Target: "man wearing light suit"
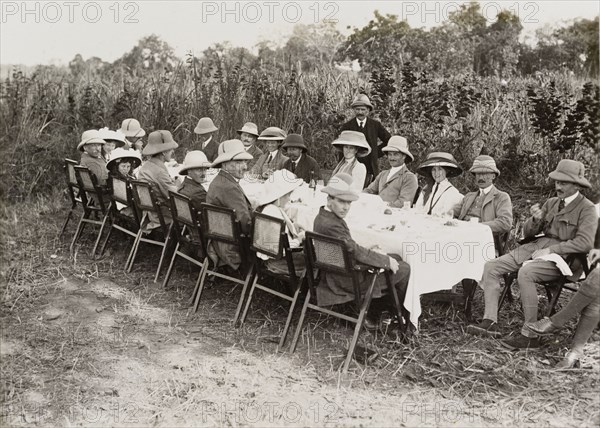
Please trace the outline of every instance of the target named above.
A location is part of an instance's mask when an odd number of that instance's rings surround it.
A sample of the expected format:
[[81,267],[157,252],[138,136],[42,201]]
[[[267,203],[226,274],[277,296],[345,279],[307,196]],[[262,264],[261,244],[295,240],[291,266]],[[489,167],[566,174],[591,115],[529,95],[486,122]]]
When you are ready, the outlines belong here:
[[363,192],[371,194],[377,194],[392,207],[403,207],[406,201],[412,204],[418,187],[417,177],[406,167],[406,162],[411,162],[414,158],[408,149],[408,144],[406,138],[399,136],[392,136],[389,140],[387,146],[382,149],[386,154],[390,163],[391,168],[380,173],[375,179]]

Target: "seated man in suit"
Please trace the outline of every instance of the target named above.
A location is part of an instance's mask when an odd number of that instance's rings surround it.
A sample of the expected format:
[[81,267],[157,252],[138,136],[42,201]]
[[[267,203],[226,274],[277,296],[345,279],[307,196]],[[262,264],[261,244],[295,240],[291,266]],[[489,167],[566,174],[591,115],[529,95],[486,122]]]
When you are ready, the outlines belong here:
[[[252,207],[239,183],[247,169],[247,162],[253,158],[244,148],[243,144],[239,139],[223,141],[219,146],[218,155],[211,167],[220,167],[220,171],[209,186],[207,197],[207,203],[235,210],[236,217],[240,224],[242,233],[248,234],[250,230]],[[218,258],[234,270],[239,268],[241,261],[239,252],[229,244],[215,243],[214,248]]]
[[[330,179],[327,186],[321,190],[328,195],[326,207],[321,207],[317,216],[314,221],[314,232],[344,240],[357,262],[392,271],[391,283],[397,290],[401,302],[406,290],[410,274],[410,266],[397,255],[382,254],[358,245],[352,238],[348,226],[344,220],[350,208],[352,202],[358,200],[360,194],[352,186],[352,177],[345,173],[340,173]],[[354,293],[352,283],[347,277],[326,273],[321,280],[321,285],[317,289],[317,300],[320,306],[329,306],[345,303],[353,300]],[[373,294],[374,299],[382,297],[386,287],[385,275],[380,275],[376,282]],[[374,314],[370,314],[365,321],[365,326],[370,329],[378,327]],[[362,293],[366,291],[369,285],[368,278],[365,274],[360,283]]]
[[274,171],[283,169],[284,164],[288,159],[280,150],[282,143],[287,136],[286,132],[279,128],[275,127],[267,127],[260,135],[258,139],[265,142],[265,150],[263,154],[258,160],[250,172],[259,176],[260,178],[265,179]]
[[210,162],[214,161],[217,155],[219,143],[213,139],[214,133],[219,130],[214,124],[211,118],[207,117],[203,117],[198,122],[193,132],[197,135],[197,147],[194,149],[203,151]]
[[[532,240],[501,257],[486,263],[481,284],[485,294],[485,312],[483,321],[477,325],[470,325],[466,331],[470,333],[497,337],[501,335],[497,323],[498,299],[501,291],[500,278],[505,274],[518,271],[518,278],[525,323],[534,323],[537,319],[538,298],[536,284],[562,277],[561,272],[554,262],[546,261],[543,257],[553,253],[564,257],[570,253],[587,253],[592,248],[597,225],[597,217],[594,206],[589,200],[579,193],[580,188],[591,186],[584,176],[584,167],[582,163],[572,160],[561,160],[555,170],[548,175],[554,180],[557,197],[549,198],[541,208],[535,203],[530,209],[531,216],[524,225],[524,237]],[[539,347],[539,339],[535,333],[523,326],[520,335],[502,342],[504,346],[513,350]],[[524,265],[528,259],[532,262]]]
[[258,130],[257,125],[251,122],[248,122],[243,125],[243,127],[236,132],[240,135],[240,139],[243,143],[246,151],[253,156],[252,160],[248,161],[248,170],[251,170],[258,160],[263,154],[263,152],[256,144],[259,134]]
[[392,207],[403,207],[405,202],[412,204],[418,187],[418,182],[416,176],[406,168],[406,162],[411,162],[414,158],[408,149],[407,139],[400,136],[392,136],[389,140],[387,146],[382,149],[387,155],[391,168],[380,173],[375,179],[363,192],[371,194],[377,194]]
[[512,204],[510,196],[505,192],[500,191],[494,186],[493,182],[500,174],[492,157],[485,155],[481,155],[476,157],[469,171],[473,174],[479,190],[467,193],[460,204],[454,207],[454,216],[460,220],[470,221],[472,218],[476,218],[481,223],[490,227],[494,236],[511,230],[513,221]]
[[[355,113],[355,117],[341,126],[340,133],[345,130],[362,132],[365,136],[371,150],[368,155],[359,159],[359,161],[365,164],[367,170],[367,174],[371,174],[374,178],[379,172],[379,163],[378,159],[383,155],[382,148],[387,144],[391,136],[379,121],[368,117],[373,110],[373,106],[366,94],[359,94],[354,99],[351,106]],[[381,144],[377,143],[381,140]]]
[[296,175],[296,177],[303,179],[306,183],[310,183],[311,179],[317,180],[321,180],[320,168],[315,159],[307,154],[307,148],[301,135],[297,134],[289,134],[284,141],[282,149],[286,150],[286,153],[289,158],[284,164],[284,168],[290,171]]
[[207,159],[205,155],[202,151],[196,150],[187,153],[183,163],[183,165],[178,174],[186,177],[179,188],[178,193],[189,197],[195,209],[200,210],[200,204],[206,202],[207,192],[203,186],[205,179],[207,169],[211,167],[211,163]]
[[102,155],[102,147],[105,143],[104,139],[101,138],[101,133],[96,130],[88,130],[83,133],[81,141],[78,145],[78,149],[82,152],[80,161],[80,165],[84,166],[96,177],[98,185],[105,186],[108,178],[108,171],[106,165],[106,161]]

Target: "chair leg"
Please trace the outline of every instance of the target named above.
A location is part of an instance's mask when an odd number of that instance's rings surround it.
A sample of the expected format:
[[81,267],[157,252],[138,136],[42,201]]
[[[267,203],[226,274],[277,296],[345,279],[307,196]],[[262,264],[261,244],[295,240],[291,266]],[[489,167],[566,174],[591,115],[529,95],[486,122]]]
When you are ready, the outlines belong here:
[[375,282],[376,282],[378,275],[374,275],[374,276],[359,313],[358,319],[355,327],[353,337],[351,341],[347,356],[343,366],[343,373],[347,373],[359,336],[362,326],[363,326],[365,317],[371,302],[372,294]]
[[471,279],[463,279],[462,281],[463,293],[465,297],[465,308],[464,310],[467,321],[472,322],[472,304],[477,287],[477,282]]
[[303,285],[305,280],[304,276],[297,285],[296,290],[294,294],[284,328],[280,341],[278,345],[277,352],[281,351],[285,343],[293,315],[294,311],[296,305]]
[[546,291],[548,295],[553,297],[550,299],[549,297],[549,304],[548,308],[546,312],[546,316],[549,317],[553,315],[554,314],[556,305],[559,299],[562,292],[563,286],[563,284],[559,284],[557,289],[555,293],[552,296],[552,294],[548,287],[546,287]]
[[163,245],[163,249],[162,250],[161,255],[157,269],[154,280],[155,284],[157,281],[162,267],[163,261],[167,252],[169,245],[171,241],[172,223],[171,224],[168,229],[167,236]]
[[103,255],[106,249],[107,244],[111,236],[114,229],[112,220],[107,235],[102,244],[100,250],[100,255]]
[[91,254],[92,257],[95,256],[96,252],[97,249],[104,231],[105,226],[109,216],[106,214],[102,222],[99,232],[93,248]]
[[237,306],[233,321],[234,326],[236,325],[241,313],[241,311],[245,297],[248,287],[254,276],[254,269],[252,265],[248,270],[244,283],[241,294],[240,299]]
[[63,236],[65,231],[66,231],[67,224],[68,224],[71,218],[73,211],[73,209],[71,209],[68,214],[66,219],[62,226],[61,231],[59,235],[59,240]]
[[197,312],[200,300],[208,270],[208,256],[206,260],[205,258],[205,263],[200,273],[198,283],[197,290],[194,302],[194,312]]
[[302,327],[307,310],[311,295],[310,287],[304,302],[299,320],[296,329],[292,343],[290,349],[291,353],[295,352],[295,351],[300,334],[302,330]]
[[139,246],[141,238],[143,234],[143,228],[144,220],[146,219],[147,215],[145,212],[140,222],[140,227],[137,234],[130,254],[128,260],[126,267],[126,271],[129,273],[131,271]]
[[[256,286],[258,282],[259,276],[257,273],[254,277],[248,296],[246,300],[246,304],[240,319],[239,327],[241,327],[245,321],[253,296]],[[241,298],[240,296],[240,301],[242,301],[243,297],[243,292]],[[244,285],[244,289],[245,287],[247,285]]]
[[[401,303],[396,289],[391,283],[391,279],[389,271],[386,271],[385,274],[387,286],[391,293],[393,298],[393,302],[394,308],[396,312],[396,316],[398,321],[399,332],[402,334],[405,330],[405,324],[403,320],[402,309]],[[407,323],[411,320],[406,320]]]
[[504,303],[507,298],[511,301],[512,301],[512,295],[511,288],[513,277],[509,274],[503,276],[504,280],[504,286],[501,293],[498,304],[498,311],[499,313]]
[[72,254],[74,246],[78,240],[81,234],[82,233],[86,223],[83,221],[87,218],[85,213],[82,215],[80,219],[71,243],[70,247],[70,251]]
[[165,278],[163,282],[163,288],[167,288],[168,283],[171,275],[174,264],[177,257],[178,251],[180,247],[180,243],[178,242],[173,253]]

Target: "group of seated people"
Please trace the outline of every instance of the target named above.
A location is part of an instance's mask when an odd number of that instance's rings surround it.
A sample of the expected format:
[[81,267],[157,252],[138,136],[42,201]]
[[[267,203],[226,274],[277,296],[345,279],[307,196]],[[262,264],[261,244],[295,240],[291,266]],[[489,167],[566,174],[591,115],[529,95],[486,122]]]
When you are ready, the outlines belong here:
[[[119,131],[93,130],[84,132],[78,148],[82,151],[81,164],[89,168],[103,186],[110,173],[125,178],[136,178],[151,183],[168,220],[168,191],[175,191],[189,197],[198,209],[203,202],[233,209],[244,233],[248,234],[254,209],[239,183],[243,177],[265,179],[265,191],[257,209],[264,213],[284,220],[291,246],[301,246],[305,232],[287,216],[284,209],[296,187],[321,179],[321,170],[299,134],[289,134],[277,127],[269,127],[259,133],[255,123],[245,123],[237,132],[240,137],[217,143],[213,137],[218,129],[208,117],[200,119],[194,131],[198,136],[198,146],[187,153],[178,173],[184,180],[175,180],[167,168],[178,145],[169,131],[160,130],[149,133],[146,146],[141,140],[146,134],[136,119],[125,119]],[[361,193],[376,194],[392,208],[413,208],[424,215],[448,216],[489,226],[494,236],[509,232],[513,224],[512,203],[509,195],[495,187],[494,182],[500,173],[493,158],[486,155],[477,156],[469,170],[478,189],[463,196],[447,179],[461,175],[462,169],[451,153],[432,152],[416,170],[428,183],[420,193],[416,175],[406,166],[415,159],[409,150],[407,138],[391,135],[386,144],[378,148],[387,158],[390,168],[378,173],[369,184],[366,157],[374,152],[362,131],[342,130],[332,145],[337,150],[340,160],[322,191],[328,195],[326,205],[322,207],[314,221],[314,232],[343,239],[358,262],[391,271],[393,284],[401,296],[407,288],[411,267],[395,254],[383,254],[361,246],[353,240],[345,218],[352,202],[358,200]],[[575,313],[583,311],[572,349],[560,367],[572,367],[582,355],[582,348],[600,319],[598,267],[593,270],[565,310],[549,319],[537,320],[538,297],[535,284],[562,277],[561,271],[544,257],[552,253],[565,257],[573,253],[587,253],[596,247],[590,254],[595,261],[599,256],[597,231],[598,223],[597,207],[580,193],[581,188],[591,188],[581,161],[563,159],[548,177],[554,180],[557,196],[549,199],[541,206],[533,204],[523,233],[530,242],[486,263],[480,285],[484,291],[485,311],[483,320],[466,328],[468,333],[496,337],[502,336],[498,324],[498,304],[503,274],[517,271],[525,320],[520,333],[501,342],[511,350],[540,347],[538,336],[557,330]],[[320,305],[334,305],[349,302],[354,298],[350,281],[329,273],[316,290]],[[234,270],[240,266],[240,252],[226,245],[216,243],[212,249],[216,258]],[[208,168],[219,168],[218,173],[206,189],[204,184]],[[382,275],[373,297],[384,299],[385,280]],[[369,313],[365,325],[369,328],[378,328],[377,313]],[[287,267],[259,254],[275,270]],[[365,275],[361,282],[365,290],[368,283]],[[304,262],[300,256],[295,262],[302,267]],[[106,151],[108,143],[116,145]],[[260,149],[256,141],[264,142]]]

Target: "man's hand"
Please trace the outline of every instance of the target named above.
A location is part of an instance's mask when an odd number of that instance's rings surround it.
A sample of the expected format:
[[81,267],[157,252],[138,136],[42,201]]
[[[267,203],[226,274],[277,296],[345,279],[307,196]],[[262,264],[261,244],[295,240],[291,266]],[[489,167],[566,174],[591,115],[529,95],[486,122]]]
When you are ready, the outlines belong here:
[[399,268],[399,264],[397,260],[395,258],[391,257],[390,258],[390,268],[394,274],[395,273],[397,272]]
[[530,213],[535,220],[541,220],[543,216],[543,212],[540,207],[539,204],[540,203],[537,203],[530,207]]
[[600,249],[592,249],[588,254],[589,265],[591,265],[595,262],[600,259]]
[[551,251],[547,248],[543,249],[541,249],[536,251],[532,254],[531,258],[534,259],[551,254]]

